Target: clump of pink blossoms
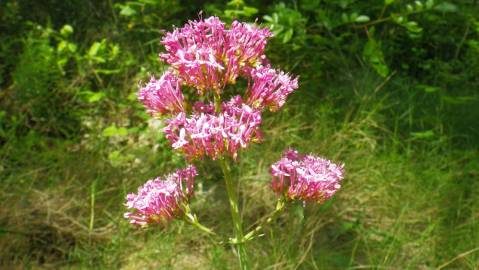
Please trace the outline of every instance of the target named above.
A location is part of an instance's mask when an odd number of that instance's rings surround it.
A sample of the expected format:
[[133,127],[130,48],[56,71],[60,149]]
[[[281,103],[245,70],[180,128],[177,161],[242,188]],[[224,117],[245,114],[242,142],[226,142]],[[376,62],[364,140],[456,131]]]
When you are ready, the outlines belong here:
[[298,83],[297,78],[292,80],[290,76],[282,71],[272,69],[267,67],[260,66],[250,71],[253,80],[253,84],[251,88],[247,103],[256,108],[260,108],[262,109],[267,106],[273,111],[275,111],[282,107],[286,101],[287,96],[298,88]]
[[203,94],[213,90],[219,94],[228,83],[234,83],[239,75],[265,62],[264,49],[267,43],[267,38],[273,36],[268,29],[261,29],[253,25],[234,21],[230,29],[226,29],[225,24],[216,17],[210,17],[203,20],[191,21],[183,27],[166,34],[161,41],[167,52],[159,55],[162,60],[171,65],[185,84],[197,89],[198,93]]
[[145,87],[141,88],[138,94],[138,99],[142,102],[149,113],[153,115],[160,114],[167,114],[183,112],[184,110],[184,98],[182,93],[180,80],[171,72],[168,71],[163,74],[159,80],[152,77],[149,82]]
[[[257,237],[264,224],[258,226],[247,234],[243,232],[242,220],[238,204],[237,191],[233,179],[230,161],[237,162],[239,153],[251,143],[262,141],[264,136],[260,129],[262,122],[262,114],[264,110],[277,111],[283,107],[289,95],[298,88],[298,79],[278,69],[271,67],[264,51],[268,41],[272,34],[267,28],[261,28],[256,25],[234,21],[229,28],[215,16],[195,21],[190,21],[184,26],[166,34],[161,41],[167,51],[159,55],[160,59],[170,65],[159,79],[153,78],[139,90],[138,98],[153,117],[161,117],[165,124],[163,131],[172,148],[182,153],[189,162],[209,157],[218,162],[224,175],[225,187],[229,200],[235,237],[228,240],[235,246],[241,269],[249,269],[245,247],[245,243]],[[271,166],[272,189],[281,196],[278,200],[276,208],[266,222],[271,222],[272,218],[283,210],[290,200],[299,200],[305,202],[322,202],[330,198],[340,187],[340,183],[343,178],[343,165],[336,165],[328,160],[311,155],[300,155],[296,150],[288,150],[280,160]],[[194,178],[197,174],[195,167],[191,166],[162,178],[150,180],[138,189],[138,194],[128,194],[126,205],[131,211],[124,215],[133,224],[143,226],[153,223],[161,223],[176,218],[180,218],[207,233],[214,234],[210,229],[200,224],[197,217],[191,212],[188,203],[193,193]],[[246,81],[243,95],[234,95],[239,80]],[[192,88],[192,93],[182,93]]]
[[196,168],[190,165],[186,168],[177,170],[177,171],[162,178],[158,178],[147,181],[144,185],[139,187],[137,194],[128,194],[126,205],[131,211],[124,214],[125,218],[129,219],[131,224],[142,226],[152,223],[163,223],[183,214],[182,205],[188,203],[189,198],[193,195],[194,187],[194,178],[197,174]]
[[289,149],[284,154],[282,158],[271,166],[272,182],[272,189],[279,194],[284,195],[289,199],[294,200],[300,200],[306,202],[316,202],[321,203],[332,197],[341,186],[340,183],[343,178],[343,169],[344,165],[337,165],[326,159],[312,155],[301,155],[295,150]]
[[[160,59],[172,66],[157,80],[153,78],[140,91],[138,97],[152,116],[166,116],[167,125],[163,130],[172,147],[185,155],[188,160],[200,159],[206,156],[215,159],[225,155],[237,158],[239,150],[247,147],[249,143],[261,141],[262,135],[260,130],[261,120],[261,111],[267,107],[275,111],[283,106],[289,94],[298,88],[298,80],[281,71],[273,69],[268,65],[264,50],[271,33],[267,28],[262,29],[253,24],[233,22],[229,30],[217,17],[210,17],[203,20],[191,21],[183,27],[165,35],[161,41],[167,52],[160,54]],[[211,92],[218,97],[228,91],[227,84],[234,84],[239,76],[249,81],[244,97],[236,96],[225,102],[219,104],[190,101],[185,100],[181,86],[194,87],[201,96]]]
[[212,105],[208,106],[200,105],[206,112],[196,111],[190,117],[186,117],[184,113],[180,113],[173,119],[166,120],[168,124],[164,129],[167,139],[172,143],[172,147],[183,152],[188,159],[200,158],[203,156],[208,156],[213,159],[218,159],[222,154],[227,154],[236,159],[239,148],[246,148],[249,143],[253,141],[258,141],[262,138],[262,134],[259,128],[261,121],[261,115],[259,111],[253,109],[247,105],[242,103],[240,97],[236,97],[222,105],[220,114],[206,113],[211,110]]

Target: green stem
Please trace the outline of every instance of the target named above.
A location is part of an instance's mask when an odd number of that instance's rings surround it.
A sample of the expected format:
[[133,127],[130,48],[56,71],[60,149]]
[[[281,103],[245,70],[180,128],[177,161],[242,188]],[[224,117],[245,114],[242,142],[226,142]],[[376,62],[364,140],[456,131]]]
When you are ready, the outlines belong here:
[[209,228],[201,224],[198,219],[196,215],[192,213],[192,212],[188,203],[183,204],[183,206],[185,213],[184,220],[188,223],[194,226],[204,232],[210,235],[215,235],[215,233]]
[[186,222],[194,226],[204,232],[210,235],[215,235],[215,233],[209,228],[201,224],[198,220],[195,215],[191,214],[188,214],[186,217]]
[[282,198],[277,201],[277,204],[275,210],[267,216],[262,219],[263,220],[259,222],[260,224],[256,226],[253,230],[250,231],[245,235],[244,240],[247,241],[251,240],[257,237],[257,235],[265,226],[273,221],[285,208],[285,202],[283,198]]
[[237,242],[236,246],[240,267],[240,269],[245,270],[249,269],[247,259],[247,255],[243,241],[244,235],[243,236],[242,221],[239,212],[238,204],[238,200],[236,192],[233,186],[233,183],[231,175],[231,170],[228,163],[224,158],[220,158],[219,161],[221,167],[224,175],[227,192],[231,209],[232,221],[233,221],[235,236]]
[[215,108],[215,112],[219,113],[221,110],[221,99],[220,95],[215,93],[214,96],[214,102]]

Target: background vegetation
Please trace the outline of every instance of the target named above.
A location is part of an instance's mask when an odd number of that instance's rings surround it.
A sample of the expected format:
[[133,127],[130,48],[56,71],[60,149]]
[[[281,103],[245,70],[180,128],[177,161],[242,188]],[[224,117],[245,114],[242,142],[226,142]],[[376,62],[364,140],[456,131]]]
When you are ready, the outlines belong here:
[[[265,116],[266,141],[242,156],[235,173],[241,180],[243,214],[248,225],[274,208],[274,196],[269,188],[268,167],[288,145],[345,162],[347,174],[343,188],[331,202],[321,206],[293,207],[266,229],[264,237],[248,246],[255,269],[479,269],[479,3],[474,0],[441,1],[369,0],[229,1],[157,0],[112,1],[76,0],[7,0],[0,2],[0,201],[0,269],[44,268],[65,269],[235,269],[236,261],[229,246],[218,244],[184,224],[175,222],[166,228],[132,229],[122,217],[124,197],[147,179],[168,172],[184,162],[180,156],[172,152],[160,130],[162,122],[150,120],[136,99],[139,81],[148,79],[149,73],[159,75],[166,67],[158,61],[159,41],[164,32],[200,16],[217,15],[227,22],[237,18],[271,27],[275,34],[268,47],[268,54],[273,64],[300,76],[300,87],[281,112]],[[202,164],[193,207],[205,224],[225,234],[230,233],[229,212],[220,171],[213,163]]]

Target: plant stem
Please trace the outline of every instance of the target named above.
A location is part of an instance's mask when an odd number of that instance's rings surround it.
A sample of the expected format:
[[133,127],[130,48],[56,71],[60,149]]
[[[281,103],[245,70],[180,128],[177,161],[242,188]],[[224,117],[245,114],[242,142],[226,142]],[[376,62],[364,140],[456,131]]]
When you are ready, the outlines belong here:
[[90,204],[90,220],[88,229],[89,235],[89,243],[91,243],[91,236],[93,231],[95,215],[95,210],[94,212],[95,204],[95,200],[96,184],[96,180],[94,180],[91,185]]
[[215,232],[214,232],[209,228],[201,224],[196,217],[196,215],[191,214],[187,214],[186,217],[186,222],[194,226],[209,235],[215,235]]
[[214,94],[214,98],[215,112],[219,113],[221,110],[221,99],[220,95],[216,94]]
[[262,219],[256,227],[245,235],[244,240],[247,241],[251,240],[257,237],[257,235],[265,226],[273,221],[285,208],[285,202],[282,198],[277,201],[277,204],[275,210],[267,216]]
[[236,248],[240,266],[240,269],[245,270],[249,269],[247,259],[247,255],[243,241],[244,236],[243,235],[242,222],[241,217],[239,213],[238,202],[236,191],[233,186],[230,167],[226,159],[224,157],[219,159],[219,162],[222,169],[224,175],[227,192],[229,199],[231,210],[232,219],[234,227],[235,237],[237,241]]
[[215,235],[215,233],[209,228],[201,224],[198,219],[196,215],[192,213],[192,212],[188,203],[182,205],[185,212],[184,221],[194,226],[204,232],[210,235]]

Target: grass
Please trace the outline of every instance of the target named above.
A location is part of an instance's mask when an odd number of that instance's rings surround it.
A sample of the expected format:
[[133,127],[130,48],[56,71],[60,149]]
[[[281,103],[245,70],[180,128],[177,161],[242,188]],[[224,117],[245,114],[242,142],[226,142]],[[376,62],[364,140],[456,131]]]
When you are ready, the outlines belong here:
[[[391,110],[396,104],[387,94],[378,94],[378,87],[383,81],[372,79],[365,81],[359,75],[351,81],[332,82],[325,97],[311,91],[295,96],[282,112],[265,118],[266,141],[243,154],[234,172],[241,181],[241,206],[246,226],[274,209],[274,196],[269,189],[268,166],[279,157],[285,147],[293,146],[302,151],[314,152],[345,163],[347,175],[340,193],[331,201],[323,205],[293,206],[265,229],[263,237],[246,245],[255,269],[477,269],[479,265],[479,210],[478,195],[479,158],[476,151],[457,148],[450,141],[438,138],[433,141],[405,139]],[[130,227],[122,217],[124,197],[146,179],[167,172],[182,163],[181,158],[171,152],[154,127],[140,136],[110,137],[93,136],[76,141],[42,139],[33,133],[6,143],[2,150],[3,169],[0,196],[4,206],[0,212],[0,232],[1,268],[110,269],[235,269],[236,260],[229,246],[207,236],[180,222],[174,222],[165,228],[156,227],[140,230]],[[203,223],[220,233],[231,235],[230,215],[219,168],[212,161],[199,165],[200,175],[193,208]],[[334,93],[344,91],[349,83],[360,85],[349,99]],[[111,159],[111,151],[120,151],[120,159]],[[386,82],[384,92],[395,85]]]

